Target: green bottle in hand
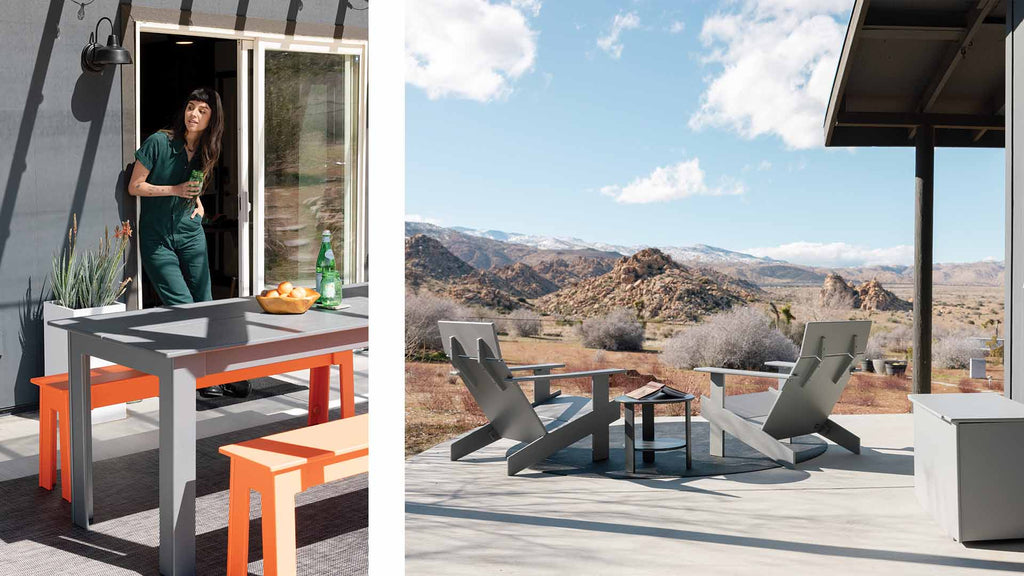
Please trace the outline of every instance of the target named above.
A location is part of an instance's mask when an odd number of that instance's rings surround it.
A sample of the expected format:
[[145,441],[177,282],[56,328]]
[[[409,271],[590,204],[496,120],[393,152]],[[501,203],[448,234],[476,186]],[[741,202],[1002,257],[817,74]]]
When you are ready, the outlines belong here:
[[[192,182],[198,182],[198,190],[201,192],[203,188],[204,176],[204,172],[200,170],[192,170],[189,181]],[[191,204],[194,206],[196,203],[196,198],[198,198],[198,194],[190,199]]]

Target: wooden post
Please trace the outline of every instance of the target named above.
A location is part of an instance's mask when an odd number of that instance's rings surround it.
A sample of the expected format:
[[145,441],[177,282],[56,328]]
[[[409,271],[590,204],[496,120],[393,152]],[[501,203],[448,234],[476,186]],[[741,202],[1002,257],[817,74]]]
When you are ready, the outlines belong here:
[[933,220],[934,135],[934,130],[932,126],[923,125],[919,126],[915,136],[916,154],[915,191],[915,239],[914,276],[915,282],[913,308],[914,324],[913,351],[913,394],[927,394],[931,392],[932,282]]

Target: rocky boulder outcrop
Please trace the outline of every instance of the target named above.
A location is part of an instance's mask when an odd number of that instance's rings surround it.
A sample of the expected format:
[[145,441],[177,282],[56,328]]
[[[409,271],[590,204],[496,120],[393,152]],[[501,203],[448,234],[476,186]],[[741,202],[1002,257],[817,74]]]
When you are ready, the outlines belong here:
[[635,311],[641,319],[694,319],[756,299],[757,295],[748,291],[728,287],[693,268],[678,264],[660,250],[650,248],[619,260],[609,272],[597,277],[581,280],[577,283],[537,300],[537,308],[551,314],[576,317],[586,317],[602,315],[615,308],[627,308]]
[[826,277],[819,295],[819,304],[827,308],[853,309],[887,311],[905,311],[913,309],[909,302],[900,299],[883,287],[881,283],[875,280],[864,282],[857,286],[835,273],[830,273]]
[[531,264],[531,266],[537,273],[546,278],[559,287],[564,287],[575,284],[584,279],[595,277],[609,272],[613,268],[615,260],[604,258],[595,258],[578,256],[573,258],[558,258],[546,260]]
[[452,254],[436,239],[421,234],[407,238],[405,252],[406,283],[408,288],[415,290],[423,289],[447,297],[464,304],[506,310],[511,310],[520,306],[519,297],[511,293],[511,288],[505,280],[490,273],[477,271],[468,264]]
[[913,305],[909,302],[902,300],[886,289],[876,279],[863,283],[856,288],[861,301],[859,307],[863,310],[896,311],[908,311],[913,309]]
[[489,273],[503,282],[506,288],[512,295],[529,299],[537,298],[556,291],[559,289],[558,285],[541,275],[531,267],[522,263],[517,263],[510,266],[489,270]]

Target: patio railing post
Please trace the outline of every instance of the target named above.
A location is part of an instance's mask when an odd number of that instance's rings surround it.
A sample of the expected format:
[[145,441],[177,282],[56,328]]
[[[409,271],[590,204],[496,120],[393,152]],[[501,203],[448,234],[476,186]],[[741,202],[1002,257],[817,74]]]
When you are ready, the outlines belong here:
[[915,137],[916,152],[915,181],[915,221],[914,292],[913,311],[914,325],[913,348],[913,394],[927,394],[931,392],[932,284],[933,216],[934,142],[934,127],[922,124],[917,130]]

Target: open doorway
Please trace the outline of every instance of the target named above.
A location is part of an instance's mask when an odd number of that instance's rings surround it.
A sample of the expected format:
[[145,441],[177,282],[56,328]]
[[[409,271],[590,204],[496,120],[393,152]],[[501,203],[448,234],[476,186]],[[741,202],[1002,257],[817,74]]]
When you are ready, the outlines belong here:
[[[249,206],[248,197],[240,203],[239,194],[251,189],[239,181],[239,174],[249,174],[249,170],[239,171],[237,62],[238,40],[145,32],[141,32],[139,40],[139,125],[141,139],[170,126],[189,92],[198,87],[211,87],[221,95],[225,123],[221,155],[208,188],[202,199],[206,214],[205,230],[210,263],[213,299],[238,297],[241,286],[249,284],[239,278],[239,246],[248,246],[249,242],[240,242],[239,206]],[[142,305],[147,308],[161,305],[159,298],[143,273],[141,277]],[[251,94],[251,90],[243,90],[242,94]]]

